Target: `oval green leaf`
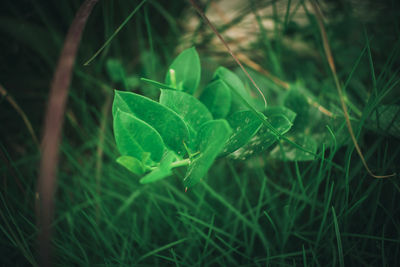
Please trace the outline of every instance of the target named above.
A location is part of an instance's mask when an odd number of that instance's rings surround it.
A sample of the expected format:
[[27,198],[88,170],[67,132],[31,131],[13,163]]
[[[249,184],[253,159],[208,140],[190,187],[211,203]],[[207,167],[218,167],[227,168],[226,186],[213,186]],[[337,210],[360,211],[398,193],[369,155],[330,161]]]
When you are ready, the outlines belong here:
[[282,115],[286,116],[289,121],[293,124],[294,121],[297,115],[295,112],[288,108],[283,106],[276,106],[272,107],[268,107],[265,112],[265,114],[267,117],[271,117],[277,115]]
[[229,112],[231,107],[231,101],[232,99],[231,92],[227,85],[222,80],[218,79],[207,85],[202,94],[200,98],[201,102],[207,107],[212,114],[215,119],[221,118],[225,118]]
[[198,150],[200,154],[193,159],[189,165],[186,175],[184,179],[184,183],[185,187],[190,187],[194,185],[200,181],[206,174],[217,156],[222,150],[226,142],[229,138],[232,132],[232,130],[227,121],[222,119],[209,121],[203,124],[198,134]]
[[[257,134],[252,137],[248,143],[231,154],[231,157],[235,159],[239,159],[243,160],[251,156],[262,152],[272,146],[279,138],[268,128],[263,124],[259,130],[258,130]],[[268,117],[268,119],[272,127],[273,127],[282,135],[286,133],[291,129],[292,125],[291,121],[283,114],[276,114]]]
[[254,112],[246,110],[247,111],[239,111],[234,113],[227,118],[228,121],[233,130],[232,134],[228,140],[221,154],[226,155],[231,153],[235,151],[249,142],[252,137],[257,133],[261,126],[262,122]]
[[152,126],[161,136],[165,144],[171,149],[177,152],[179,156],[183,156],[186,151],[183,143],[189,143],[189,131],[186,124],[173,110],[143,96],[131,92],[115,91],[115,94],[113,106],[113,115],[118,108],[125,112],[130,113]]
[[231,111],[246,110],[248,109],[243,103],[239,96],[235,95],[238,94],[243,98],[249,103],[252,103],[253,101],[248,91],[239,77],[233,72],[223,67],[218,67],[214,75],[214,78],[221,79],[230,89],[234,90],[236,94],[232,94],[232,98]]
[[160,102],[163,105],[168,107],[177,113],[186,123],[189,126],[190,130],[196,133],[199,131],[201,125],[208,121],[212,120],[212,116],[207,107],[196,98],[189,94],[184,92],[173,90],[161,89]]
[[201,68],[200,61],[196,48],[192,47],[185,50],[178,55],[172,63],[168,69],[165,80],[166,84],[180,90],[193,94],[197,88],[200,82],[201,74]]
[[131,114],[118,109],[114,112],[114,118],[113,125],[115,138],[118,149],[123,156],[131,156],[141,160],[145,152],[149,152],[152,160],[156,162],[160,161],[165,149],[165,146],[161,137],[153,127]]
[[116,159],[116,162],[123,166],[127,169],[133,173],[137,175],[141,175],[145,173],[146,168],[142,162],[138,159],[134,157],[130,156],[121,156]]

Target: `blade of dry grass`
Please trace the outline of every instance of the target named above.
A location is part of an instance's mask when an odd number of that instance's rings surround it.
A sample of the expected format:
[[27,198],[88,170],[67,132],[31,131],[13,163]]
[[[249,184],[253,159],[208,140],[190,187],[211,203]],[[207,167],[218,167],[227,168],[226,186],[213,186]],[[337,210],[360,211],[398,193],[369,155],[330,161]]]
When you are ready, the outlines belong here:
[[321,11],[318,5],[315,0],[312,0],[311,3],[320,29],[321,37],[323,42],[323,46],[328,63],[331,70],[338,93],[341,104],[343,110],[346,123],[347,127],[353,143],[358,154],[365,168],[370,175],[375,178],[387,178],[392,177],[396,175],[395,173],[390,175],[375,175],[370,169],[359,146],[356,138],[351,124],[347,107],[344,98],[341,86],[338,78],[334,61],[333,57],[326,32],[323,22],[323,16]]
[[33,129],[32,125],[29,120],[26,114],[25,113],[17,103],[12,96],[10,96],[5,88],[0,84],[0,95],[6,99],[19,115],[20,115],[24,122],[28,130],[31,135],[34,142],[38,147],[40,147],[38,139]]
[[[285,89],[285,90],[289,90],[290,88],[290,84],[284,81],[283,81],[255,62],[248,57],[244,54],[240,53],[237,53],[237,57],[243,62],[250,67],[259,72],[263,74],[273,82],[277,85]],[[307,101],[310,105],[311,105],[315,107],[322,113],[329,117],[334,117],[334,114],[318,103],[314,101],[311,97],[307,96],[306,95]]]

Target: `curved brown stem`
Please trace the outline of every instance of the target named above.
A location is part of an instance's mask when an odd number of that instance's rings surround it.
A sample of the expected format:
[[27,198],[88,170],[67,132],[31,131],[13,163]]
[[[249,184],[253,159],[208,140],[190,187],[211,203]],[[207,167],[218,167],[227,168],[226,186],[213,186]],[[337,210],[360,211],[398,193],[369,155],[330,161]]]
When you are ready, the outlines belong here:
[[85,0],[77,12],[67,34],[51,85],[47,109],[45,116],[44,129],[44,133],[41,145],[41,157],[37,192],[36,196],[38,203],[37,217],[39,228],[39,246],[41,261],[41,266],[51,266],[51,226],[54,210],[54,194],[56,190],[56,174],[59,158],[59,147],[61,140],[61,134],[69,86],[71,81],[72,72],[83,30],[85,28],[86,22],[94,6],[99,0]]

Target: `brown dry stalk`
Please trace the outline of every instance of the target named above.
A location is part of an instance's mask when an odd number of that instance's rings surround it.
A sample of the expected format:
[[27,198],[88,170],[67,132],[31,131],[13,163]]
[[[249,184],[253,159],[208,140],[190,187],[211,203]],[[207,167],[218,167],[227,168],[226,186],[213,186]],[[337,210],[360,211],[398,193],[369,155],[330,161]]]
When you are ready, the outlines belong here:
[[[264,75],[277,85],[285,89],[285,90],[289,90],[290,88],[290,84],[286,82],[281,80],[277,77],[272,74],[267,70],[260,66],[260,65],[249,58],[244,54],[240,53],[236,53],[237,57],[248,66],[252,68],[260,73],[264,74]],[[316,108],[322,113],[329,117],[334,117],[333,113],[331,112],[308,96],[306,96],[307,101],[308,103]]]
[[286,82],[281,80],[277,77],[272,74],[267,70],[262,67],[257,63],[252,60],[244,54],[242,53],[237,53],[237,57],[247,65],[257,71],[263,74],[273,82],[279,86],[280,86],[285,89],[288,90],[290,87],[289,83]]
[[323,46],[334,80],[338,93],[341,104],[343,110],[346,123],[347,127],[353,143],[360,158],[365,168],[370,175],[375,178],[387,178],[392,177],[396,175],[395,173],[390,175],[384,175],[382,176],[376,175],[370,170],[356,139],[349,117],[348,109],[345,103],[344,97],[340,83],[337,75],[333,57],[323,22],[323,16],[321,11],[318,5],[315,0],[310,0],[320,29],[321,37],[323,42]]
[[0,84],[0,95],[6,99],[15,110],[21,117],[25,124],[34,142],[37,146],[38,147],[40,147],[38,139],[28,118],[24,111],[23,111],[17,103],[13,98],[13,97],[9,95],[5,88]]
[[77,51],[86,22],[94,6],[98,0],[85,0],[77,12],[67,34],[51,85],[49,99],[47,109],[45,116],[44,131],[41,147],[42,151],[38,182],[38,188],[39,208],[37,216],[39,228],[39,251],[41,259],[41,266],[51,266],[51,226],[54,210],[54,196],[56,189],[56,174],[59,158],[59,147],[61,140],[61,134],[69,86],[71,81],[72,73]]
[[246,70],[237,57],[231,49],[227,43],[217,30],[194,0],[189,0],[192,6],[195,8],[198,13],[207,24],[217,36],[223,44],[228,51],[232,57],[242,70],[257,90],[262,97],[264,102],[264,106],[266,109],[267,105],[267,101],[264,95],[256,83],[251,76]]

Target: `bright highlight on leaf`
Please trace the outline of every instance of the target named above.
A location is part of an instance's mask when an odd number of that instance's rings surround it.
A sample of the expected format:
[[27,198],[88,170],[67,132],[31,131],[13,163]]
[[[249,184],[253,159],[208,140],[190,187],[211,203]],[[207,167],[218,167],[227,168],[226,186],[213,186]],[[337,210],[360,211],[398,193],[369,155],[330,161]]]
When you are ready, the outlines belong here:
[[166,75],[165,82],[168,85],[177,89],[193,94],[197,88],[200,82],[201,74],[201,69],[200,60],[196,50],[194,47],[192,47],[183,51],[172,63],[169,68]]

